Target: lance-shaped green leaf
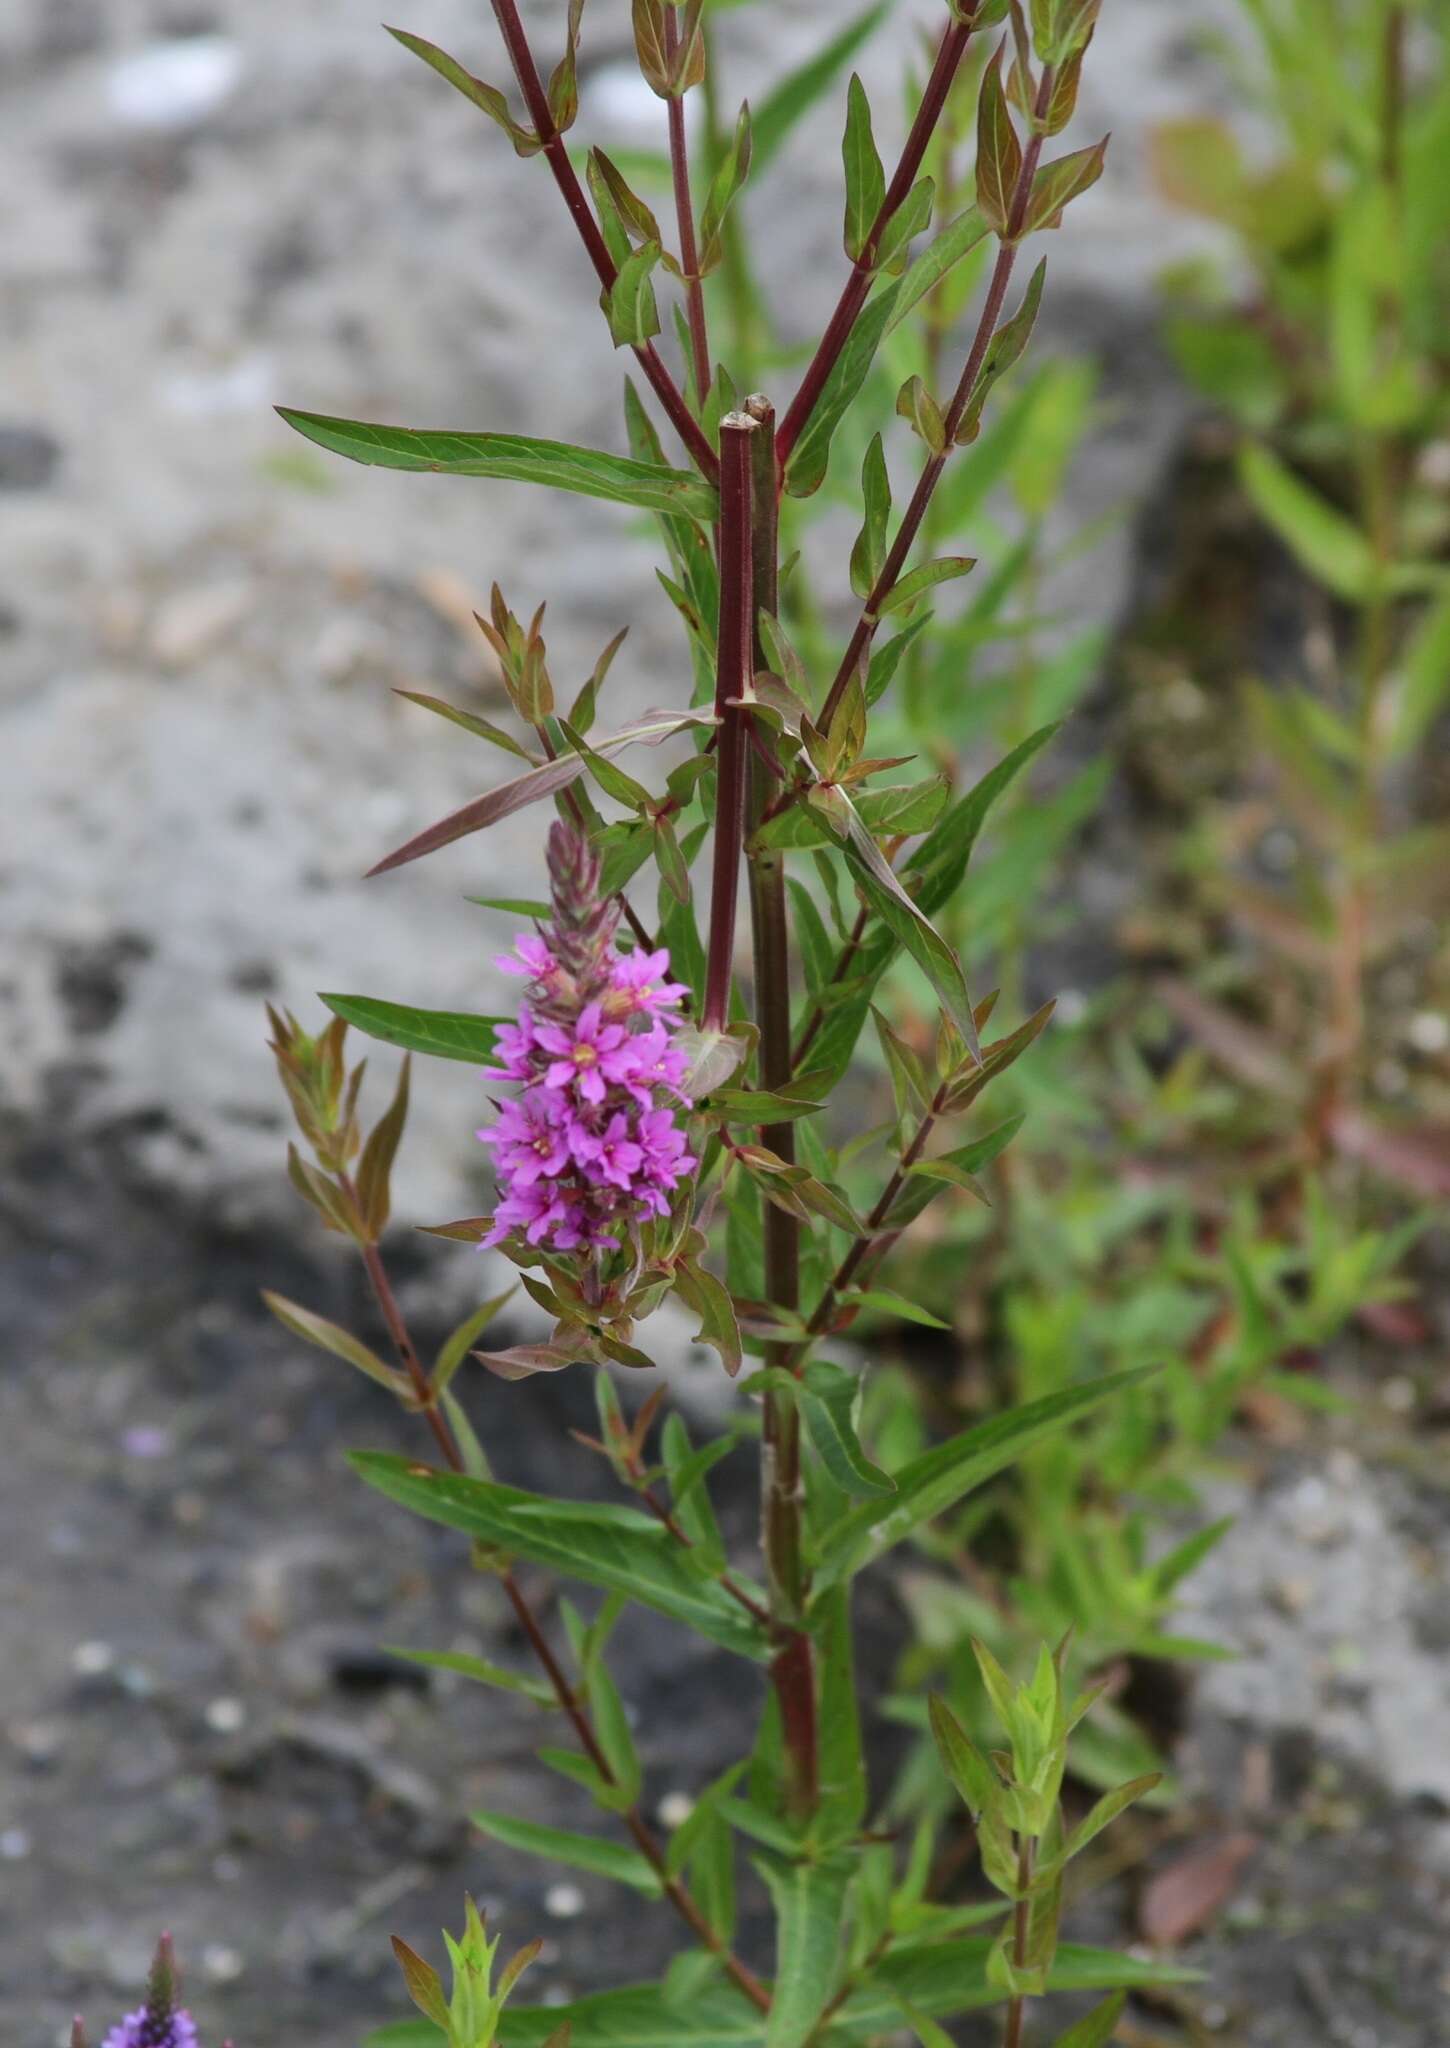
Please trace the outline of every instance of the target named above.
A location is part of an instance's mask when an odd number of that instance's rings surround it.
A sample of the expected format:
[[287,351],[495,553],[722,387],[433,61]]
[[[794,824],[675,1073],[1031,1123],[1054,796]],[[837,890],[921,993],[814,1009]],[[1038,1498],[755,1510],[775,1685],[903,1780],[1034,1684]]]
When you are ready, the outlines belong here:
[[888,334],[898,328],[921,301],[936,289],[947,275],[991,233],[991,224],[980,208],[974,205],[966,209],[947,224],[911,264],[904,274],[888,327]]
[[650,1606],[739,1654],[761,1660],[769,1655],[769,1645],[759,1627],[721,1587],[694,1572],[674,1539],[661,1525],[631,1508],[554,1500],[494,1483],[438,1472],[404,1459],[360,1452],[351,1461],[363,1479],[403,1506],[497,1548]]
[[530,482],[644,509],[684,514],[708,522],[715,517],[718,500],[714,488],[692,474],[568,444],[507,434],[419,430],[349,420],[279,407],[280,416],[305,438],[361,464],[410,472],[485,477]]
[[468,1817],[483,1833],[511,1848],[551,1860],[618,1882],[651,1897],[659,1896],[663,1887],[658,1873],[638,1849],[486,1811],[474,1811]]
[[1063,211],[1072,200],[1091,187],[1101,177],[1109,138],[1105,137],[1100,143],[1072,153],[1040,168],[1035,176],[1024,223],[1024,234],[1060,226]]
[[[886,1228],[895,1232],[905,1228],[928,1207],[943,1185],[955,1185],[985,1202],[988,1198],[975,1177],[1004,1150],[1025,1123],[1025,1116],[1019,1113],[980,1138],[932,1160],[919,1161],[906,1171],[905,1184],[884,1219]],[[996,1070],[990,1066],[992,1048],[984,1048],[981,1068],[974,1071],[978,1077]]]
[[273,1292],[263,1290],[262,1299],[277,1319],[294,1334],[344,1360],[395,1395],[405,1392],[407,1383],[400,1373],[388,1365],[349,1331],[325,1318]]
[[853,19],[832,40],[816,50],[767,94],[753,115],[754,159],[757,175],[767,167],[802,117],[823,97],[842,70],[887,15],[890,0],[879,0]]
[[882,1314],[926,1327],[943,1330],[951,1329],[951,1325],[921,1305],[889,1289],[875,1286],[868,1289],[846,1293],[841,1298],[844,1306],[871,1308]]
[[399,688],[395,694],[433,712],[463,729],[532,764],[535,759],[525,747],[505,731],[476,715],[429,694]]
[[860,1705],[854,1665],[854,1644],[849,1587],[841,1587],[827,1598],[816,1634],[820,1661],[819,1761],[819,1801],[817,1824],[819,1838],[828,1844],[849,1839],[859,1831],[869,1805],[869,1788],[860,1721]]
[[701,1320],[695,1341],[716,1349],[728,1374],[733,1377],[739,1372],[743,1357],[740,1333],[730,1293],[716,1276],[693,1260],[684,1260],[676,1268],[673,1285],[675,1291]]
[[993,387],[1020,358],[1025,350],[1038,317],[1046,273],[1046,262],[1044,258],[1034,271],[1019,309],[994,334],[967,406],[957,429],[956,438],[959,445],[973,442],[979,432],[983,411]]
[[1052,2048],[1107,2048],[1115,2033],[1126,2003],[1127,1992],[1119,1991],[1108,1998],[1059,2036]]
[[845,1896],[853,1863],[839,1855],[816,1862],[782,1863],[763,1858],[758,1866],[768,1886],[776,1919],[776,1967],[771,2007],[766,2030],[766,2048],[801,2048],[817,2023],[833,1988],[840,1948]]
[[894,275],[903,275],[907,267],[910,245],[931,224],[935,199],[935,182],[929,177],[918,181],[906,198],[889,217],[878,240],[875,259],[876,267]]
[[853,549],[850,565],[851,586],[855,595],[864,602],[870,595],[885,565],[892,498],[882,436],[878,432],[869,444],[863,464],[862,481],[864,516],[862,529]]
[[811,1442],[837,1485],[856,1499],[895,1493],[892,1479],[869,1459],[859,1440],[856,1420],[861,1391],[858,1378],[827,1360],[817,1360],[808,1365],[801,1377],[799,1401]]
[[951,1708],[941,1696],[933,1694],[929,1701],[930,1726],[942,1765],[965,1804],[974,1821],[1000,1804],[1003,1788],[997,1773],[972,1742]]
[[423,1009],[363,996],[324,993],[320,999],[340,1018],[375,1039],[408,1050],[485,1066],[494,1058],[495,1030],[504,1018]]
[[414,838],[376,864],[368,873],[376,877],[494,824],[522,808],[560,793],[583,775],[590,764],[588,755],[608,756],[632,744],[657,745],[682,730],[714,724],[713,714],[665,710],[646,712],[637,723],[596,741],[587,753],[573,752],[549,761],[480,796]]
[[907,893],[869,831],[842,792],[838,792],[846,812],[846,856],[869,903],[897,939],[923,969],[967,1045],[977,1051],[977,1036],[973,1008],[961,964],[952,948],[931,923],[927,915]]
[[946,447],[946,428],[941,408],[919,375],[912,375],[902,386],[896,402],[896,414],[910,422],[912,430],[924,443],[933,455],[940,455]]
[[548,101],[555,128],[562,135],[573,126],[578,114],[578,46],[584,0],[569,0],[565,52],[551,76],[548,87]]
[[895,283],[872,299],[858,318],[845,345],[834,364],[786,466],[785,488],[792,496],[810,497],[825,479],[833,436],[859,393],[890,322],[900,283]]
[[1361,600],[1373,583],[1377,568],[1371,544],[1361,529],[1285,466],[1276,455],[1260,444],[1248,443],[1239,455],[1239,478],[1256,509],[1310,572],[1348,603]]
[[476,77],[435,45],[420,36],[389,26],[387,31],[405,48],[420,58],[498,124],[509,137],[518,155],[527,158],[536,154],[542,146],[539,136],[513,118],[503,92]]
[[[899,1998],[940,2019],[999,2003],[1002,1993],[990,1980],[988,1965],[994,1943],[989,1938],[969,1937],[916,1944],[898,1943],[885,1957],[868,1984],[852,1995],[842,2008],[839,2021],[849,2038],[860,2040],[892,2032],[900,2026]],[[1196,1972],[1111,1951],[1065,1942],[1060,1948],[1046,1979],[1050,1991],[1108,1990],[1121,1987],[1181,1984],[1195,1980]]]
[[998,235],[1006,235],[1014,196],[1023,161],[1021,146],[1013,127],[1001,77],[1003,51],[999,49],[984,74],[978,105],[978,131],[976,169],[976,203]]
[[357,1179],[359,1197],[368,1228],[375,1238],[381,1235],[389,1219],[391,1171],[408,1113],[411,1054],[402,1062],[393,1102],[368,1137],[359,1165]]
[[879,606],[879,617],[902,611],[913,604],[927,591],[945,582],[958,579],[970,573],[976,566],[976,558],[956,557],[942,557],[923,564],[900,579],[892,587]]
[[442,1671],[529,1699],[540,1706],[556,1708],[558,1703],[551,1687],[544,1681],[525,1674],[518,1673],[465,1653],[420,1651],[395,1645],[386,1645],[387,1653],[424,1668]]
[[641,347],[662,330],[652,280],[653,271],[660,263],[663,253],[660,243],[651,241],[632,251],[619,267],[616,279],[608,294],[606,310],[611,337],[616,347]]
[[731,140],[716,168],[706,195],[700,223],[699,271],[701,276],[709,275],[722,261],[724,228],[732,205],[748,178],[753,154],[751,113],[748,103],[742,105]]
[[863,255],[884,201],[886,185],[884,169],[874,140],[869,102],[859,75],[853,73],[848,86],[846,126],[842,145],[846,192],[844,240],[847,255],[854,261]]
[[1150,1374],[1146,1368],[1111,1375],[1082,1386],[1069,1388],[996,1416],[910,1462],[896,1474],[897,1495],[885,1504],[867,1503],[853,1511],[825,1538],[816,1583],[822,1591],[868,1564],[1016,1460],[1036,1444]]

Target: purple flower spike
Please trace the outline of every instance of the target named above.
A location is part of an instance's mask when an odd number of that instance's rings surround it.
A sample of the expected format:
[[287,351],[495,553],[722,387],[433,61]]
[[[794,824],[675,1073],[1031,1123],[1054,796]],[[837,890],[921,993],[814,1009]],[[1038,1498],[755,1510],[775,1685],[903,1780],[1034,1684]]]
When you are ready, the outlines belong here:
[[528,977],[527,997],[515,1022],[499,1027],[490,1079],[510,1081],[522,1090],[518,1099],[501,1105],[497,1122],[476,1135],[493,1150],[499,1193],[488,1244],[514,1242],[589,1255],[620,1248],[638,1223],[669,1213],[673,1192],[697,1164],[675,1119],[675,1105],[689,1106],[682,1085],[689,1062],[671,1036],[689,989],[669,979],[669,953],[664,948],[621,955],[614,945],[617,909],[600,895],[598,860],[584,837],[560,823],[551,829],[549,847],[553,916],[541,933],[522,935],[498,963],[507,972]]
[[162,1935],[149,1978],[145,2004],[119,2022],[105,2037],[101,2048],[198,2048],[198,2035],[191,2015],[177,2004],[178,1984],[171,1936]]

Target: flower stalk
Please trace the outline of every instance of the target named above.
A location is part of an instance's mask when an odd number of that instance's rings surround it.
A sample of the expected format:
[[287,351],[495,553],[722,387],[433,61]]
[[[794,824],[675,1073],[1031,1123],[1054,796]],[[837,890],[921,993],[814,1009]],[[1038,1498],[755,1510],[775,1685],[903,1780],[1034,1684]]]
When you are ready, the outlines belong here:
[[718,720],[717,780],[709,941],[702,1023],[706,1032],[729,1029],[739,878],[744,838],[747,758],[746,703],[752,675],[753,607],[753,467],[751,447],[758,423],[746,412],[732,412],[721,421],[719,558],[720,606],[714,711]]

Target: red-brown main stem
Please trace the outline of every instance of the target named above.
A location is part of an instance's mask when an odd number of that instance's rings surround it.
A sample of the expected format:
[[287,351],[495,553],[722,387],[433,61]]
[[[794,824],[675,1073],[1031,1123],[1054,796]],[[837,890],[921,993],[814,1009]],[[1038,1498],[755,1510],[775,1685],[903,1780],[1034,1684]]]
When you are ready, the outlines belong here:
[[732,412],[722,420],[720,430],[720,595],[715,712],[718,719],[717,778],[710,929],[702,1023],[706,1030],[725,1031],[729,1022],[739,879],[745,823],[746,715],[742,703],[752,676],[753,595],[751,445],[758,424],[747,412]]

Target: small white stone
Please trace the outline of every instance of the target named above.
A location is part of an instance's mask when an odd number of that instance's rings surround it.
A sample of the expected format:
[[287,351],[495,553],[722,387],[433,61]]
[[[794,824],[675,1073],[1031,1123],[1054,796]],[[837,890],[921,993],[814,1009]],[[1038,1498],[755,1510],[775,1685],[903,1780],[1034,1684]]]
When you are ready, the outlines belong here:
[[677,1790],[668,1793],[661,1799],[657,1811],[660,1824],[672,1830],[681,1826],[694,1809],[695,1801],[687,1794]]
[[23,1860],[29,1855],[32,1845],[31,1837],[24,1828],[16,1826],[0,1831],[0,1858],[11,1862]]
[[243,68],[242,52],[235,42],[215,34],[155,41],[116,64],[107,78],[106,91],[111,113],[127,127],[164,130],[187,127],[207,117],[226,101],[239,83]]
[[550,1887],[544,1897],[545,1911],[552,1917],[563,1919],[576,1917],[583,1912],[586,1902],[582,1890],[574,1883],[562,1882]]
[[246,1711],[242,1701],[231,1697],[218,1697],[207,1704],[204,1717],[209,1728],[220,1734],[235,1734],[245,1725]]
[[1450,1045],[1450,1018],[1439,1012],[1423,1011],[1416,1014],[1410,1021],[1407,1034],[1411,1045],[1416,1051],[1429,1055],[1444,1052]]
[[216,1984],[232,1983],[243,1974],[245,1967],[244,1957],[236,1950],[222,1944],[210,1944],[202,1950],[202,1968],[209,1981]]
[[1417,1390],[1414,1382],[1406,1376],[1398,1376],[1386,1382],[1381,1391],[1382,1402],[1391,1412],[1400,1415],[1408,1414],[1415,1408],[1417,1400]]
[[72,1653],[71,1661],[73,1670],[80,1676],[87,1677],[101,1676],[111,1671],[115,1663],[115,1652],[113,1646],[101,1640],[90,1640],[77,1645]]
[[1084,992],[1074,988],[1066,988],[1058,994],[1055,1013],[1056,1022],[1069,1029],[1082,1020],[1088,1008],[1088,1000]]

